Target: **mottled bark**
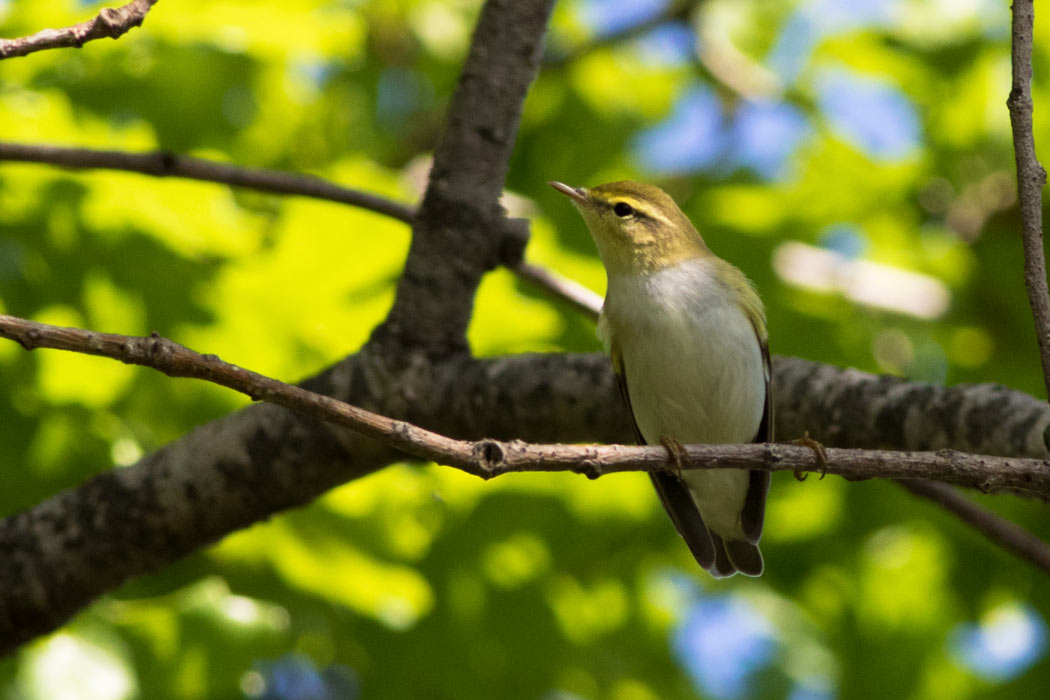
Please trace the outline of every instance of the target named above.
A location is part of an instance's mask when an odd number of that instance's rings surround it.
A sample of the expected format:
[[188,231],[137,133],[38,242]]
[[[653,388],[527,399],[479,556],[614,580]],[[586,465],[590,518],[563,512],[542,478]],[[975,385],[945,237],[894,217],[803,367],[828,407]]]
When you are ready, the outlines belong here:
[[[159,568],[247,525],[308,502],[334,485],[360,477],[403,457],[384,446],[277,406],[259,405],[199,428],[128,468],[108,472],[0,523],[0,653],[58,626],[84,605],[127,579]],[[596,354],[537,354],[478,360],[462,356],[435,363],[423,361],[391,373],[385,358],[363,353],[305,383],[312,390],[455,437],[517,439],[535,442],[628,442],[631,436],[606,357]],[[1027,395],[985,385],[942,388],[787,358],[776,360],[778,431],[788,437],[807,427],[829,444],[917,450],[944,447],[1015,456],[1047,457],[1042,435],[1050,423],[1050,406]]]
[[962,385],[946,387],[818,364],[790,358],[775,358],[777,434],[785,439],[802,435],[806,430],[826,445],[882,449],[931,450],[950,448],[979,454],[1041,458],[1048,456],[1047,434],[1050,423],[1050,406],[1026,394],[995,384]]
[[443,135],[436,150],[428,184],[413,231],[409,256],[398,285],[394,304],[387,318],[373,336],[374,342],[392,343],[399,348],[425,348],[430,357],[467,351],[466,331],[472,311],[474,295],[483,273],[522,254],[527,238],[527,228],[508,225],[499,203],[525,95],[538,70],[545,29],[554,0],[488,0],[482,10],[469,53],[455,92]]

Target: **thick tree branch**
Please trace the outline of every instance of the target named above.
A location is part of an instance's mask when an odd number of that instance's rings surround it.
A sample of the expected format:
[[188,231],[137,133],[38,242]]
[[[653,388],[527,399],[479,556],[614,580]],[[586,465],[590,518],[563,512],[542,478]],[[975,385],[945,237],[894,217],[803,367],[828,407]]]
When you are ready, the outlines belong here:
[[105,8],[93,19],[68,27],[57,29],[46,29],[29,36],[12,39],[0,39],[0,59],[22,56],[41,50],[70,47],[81,48],[85,42],[107,37],[117,39],[134,27],[140,26],[149,11],[158,0],[135,0],[119,8]]
[[[991,385],[940,390],[941,398],[935,397],[922,385],[911,385],[831,368],[825,387],[820,366],[778,358],[779,374],[778,383],[789,379],[809,402],[837,401],[840,394],[864,400],[865,411],[850,410],[852,421],[822,423],[819,427],[802,420],[792,421],[792,417],[821,411],[817,404],[802,412],[792,405],[778,407],[780,422],[795,423],[783,434],[800,434],[807,429],[817,429],[827,443],[861,445],[879,430],[874,421],[886,427],[893,425],[892,416],[913,416],[899,421],[900,430],[911,429],[911,436],[900,435],[876,446],[895,446],[895,440],[906,439],[912,446],[935,450],[950,444],[965,449],[998,454],[1039,454],[1046,437],[1040,431],[1030,429],[1040,421],[1038,407],[1033,408],[1026,396],[1018,406],[1016,394]],[[327,181],[278,172],[254,171],[198,159],[174,157],[161,153],[133,154],[0,143],[0,159],[50,163],[71,167],[97,167],[130,170],[152,175],[174,175],[291,194],[297,194],[360,206],[408,221],[416,213],[409,206],[335,185]],[[600,296],[541,267],[520,263],[512,268],[517,274],[565,300],[587,315],[596,316],[601,306]],[[995,406],[996,415],[1014,417],[1012,424],[991,432],[985,429],[989,406]],[[967,518],[957,510],[951,511],[982,532],[982,523],[998,517],[971,503],[971,510],[983,514],[981,518]],[[806,386],[816,380],[822,384],[819,391],[807,391]],[[1003,541],[1002,545],[1026,558],[1025,552]],[[1003,529],[1017,528],[1004,521]],[[789,396],[780,391],[781,403]],[[856,377],[859,382],[842,381]]]
[[[129,578],[159,568],[246,525],[311,500],[334,485],[361,476],[400,458],[398,453],[353,432],[328,427],[300,413],[264,403],[202,427],[127,468],[106,472],[0,523],[0,653],[61,624],[79,608]],[[459,439],[520,439],[538,442],[622,442],[631,439],[628,424],[618,400],[608,360],[600,355],[526,355],[480,360],[458,355],[436,363],[417,362],[410,372],[391,372],[386,357],[368,348],[306,383],[304,388]],[[775,381],[808,400],[795,402],[785,391],[778,394],[778,431],[787,436],[799,425],[824,427],[828,444],[895,445],[904,450],[929,449],[933,445],[1016,456],[1047,457],[1042,435],[1050,421],[1050,406],[1025,395],[989,385],[946,389],[786,358],[776,358]],[[144,338],[130,344],[78,330],[89,349],[112,348],[120,355],[147,357],[159,339]],[[589,456],[598,461],[583,465],[586,473],[631,449],[640,469],[665,463],[661,449],[612,447]],[[470,442],[470,457],[490,472],[497,456],[511,455],[520,469],[519,443],[484,442],[476,448]],[[698,449],[695,457],[766,461],[764,447]],[[953,473],[964,483],[976,465],[947,453],[933,456],[940,474]],[[778,446],[770,455],[782,466],[812,458],[807,449]],[[1014,481],[1019,462],[1012,460],[1003,479],[969,481],[992,489]],[[905,476],[919,473],[907,466],[886,468],[885,476]],[[30,334],[22,339],[28,346],[39,346],[44,336]],[[853,476],[871,476],[854,465],[842,471]],[[4,334],[25,333],[30,329],[17,323]],[[249,376],[231,367],[227,375],[235,380]],[[249,390],[260,396],[274,387]]]
[[[109,470],[0,522],[0,656],[24,641],[57,628],[83,606],[132,577],[154,571],[239,529],[310,501],[332,488],[403,459],[407,456],[351,431],[335,429],[305,414],[264,403],[200,427],[126,468]],[[409,379],[389,374],[385,360],[365,350],[304,383],[304,388],[376,411],[421,423],[449,435],[519,437],[532,440],[592,440],[613,442],[630,434],[625,418],[617,409],[615,389],[602,357],[575,355],[522,356],[479,361],[462,356],[438,364],[417,366]]]
[[390,313],[373,335],[372,342],[392,342],[396,347],[424,349],[430,357],[467,351],[466,331],[472,311],[474,295],[483,274],[509,258],[520,257],[528,235],[520,229],[515,251],[506,249],[512,242],[500,234],[507,230],[499,202],[525,96],[538,70],[542,41],[554,0],[488,0],[484,5],[460,79],[450,105],[446,129],[436,149],[428,186],[414,228],[409,254]]
[[[893,416],[905,416],[897,422],[901,430],[911,428],[911,436],[899,435],[892,440],[875,444],[890,447],[903,438],[912,446],[933,449],[949,445],[999,454],[1039,454],[1046,437],[1036,428],[1042,419],[1029,398],[992,385],[938,390],[940,397],[931,394],[928,387],[829,368],[825,373],[819,365],[777,358],[779,381],[791,380],[811,404],[829,399],[833,405],[843,396],[864,397],[865,411],[850,410],[851,422],[824,421],[818,428],[827,443],[862,445],[881,429],[894,425]],[[135,154],[0,143],[0,159],[51,163],[69,167],[97,167],[135,171],[153,175],[174,175],[290,194],[297,194],[360,206],[407,221],[416,213],[411,207],[318,179],[277,172],[255,171],[198,159],[174,157],[163,153]],[[594,318],[598,313],[602,300],[591,291],[539,267],[521,263],[512,268],[519,276],[537,284]],[[1024,531],[972,503],[968,510],[948,509],[981,532],[986,532],[986,523],[999,523],[997,531]],[[992,537],[992,541],[1028,560],[1040,551],[1041,541],[1031,535],[1012,537]],[[777,408],[781,422],[792,422],[792,417],[822,410],[818,404],[800,413],[794,405]],[[1000,417],[1014,417],[994,432],[985,430],[990,405]],[[799,434],[813,424],[799,419],[787,434]],[[819,392],[805,390],[815,379],[822,384]],[[828,412],[841,417],[841,409]],[[787,396],[780,391],[781,404]]]
[[1042,189],[1046,182],[1046,172],[1039,162],[1035,150],[1032,120],[1033,103],[1031,95],[1034,6],[1033,0],[1014,0],[1012,6],[1012,87],[1007,101],[1012,127],[1025,262],[1024,275],[1029,302],[1032,310],[1041,357],[1045,388],[1050,399],[1050,291],[1047,283],[1042,224]]

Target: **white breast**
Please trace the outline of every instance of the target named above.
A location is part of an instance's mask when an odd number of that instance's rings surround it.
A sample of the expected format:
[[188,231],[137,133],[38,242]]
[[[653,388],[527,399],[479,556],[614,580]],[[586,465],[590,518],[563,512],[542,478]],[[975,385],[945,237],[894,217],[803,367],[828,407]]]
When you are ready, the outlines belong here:
[[[766,389],[761,349],[751,321],[714,277],[710,260],[691,260],[655,273],[610,279],[609,293],[600,332],[607,344],[614,340],[623,361],[634,416],[647,443],[658,445],[662,436],[670,435],[682,443],[739,443],[754,440],[764,411]],[[740,470],[692,471],[685,476],[707,525],[722,535],[739,533],[739,516],[748,487],[748,473]]]

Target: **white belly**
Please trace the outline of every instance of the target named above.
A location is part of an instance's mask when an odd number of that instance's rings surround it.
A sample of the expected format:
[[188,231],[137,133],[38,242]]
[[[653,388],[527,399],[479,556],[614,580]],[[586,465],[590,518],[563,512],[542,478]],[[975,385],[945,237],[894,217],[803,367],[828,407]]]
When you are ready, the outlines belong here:
[[[658,444],[665,434],[683,443],[747,443],[755,438],[764,410],[766,389],[761,351],[756,333],[745,313],[728,297],[724,289],[711,278],[705,261],[690,261],[663,271],[610,283],[611,306],[605,310],[604,333],[614,340],[622,360],[635,419],[647,444]],[[749,474],[743,470],[689,471],[684,475],[707,527],[724,536],[741,536],[739,518],[749,485]]]

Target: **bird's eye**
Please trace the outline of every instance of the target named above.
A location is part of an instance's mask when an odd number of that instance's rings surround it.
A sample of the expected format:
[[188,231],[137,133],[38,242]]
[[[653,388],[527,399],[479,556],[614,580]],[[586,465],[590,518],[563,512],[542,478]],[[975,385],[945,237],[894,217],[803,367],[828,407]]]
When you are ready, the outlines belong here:
[[620,217],[627,217],[634,213],[634,209],[630,205],[625,202],[619,202],[614,205],[613,210],[616,215]]

